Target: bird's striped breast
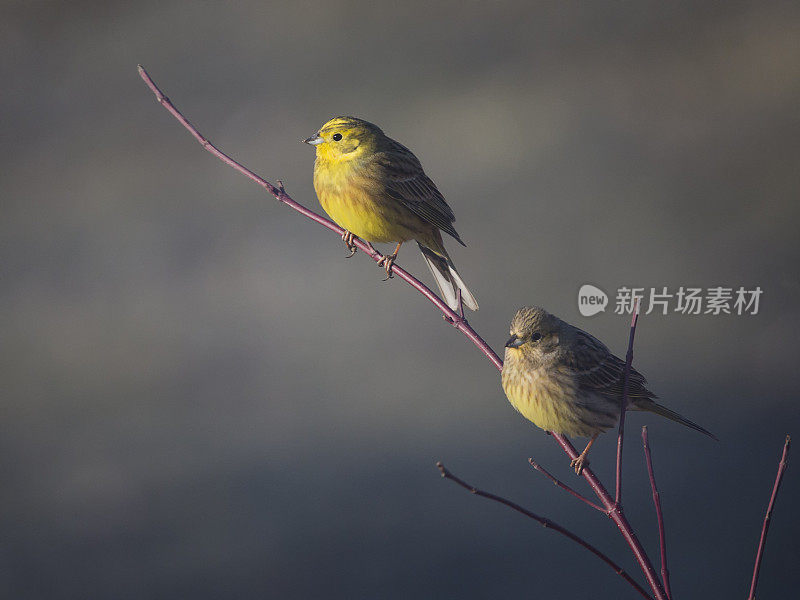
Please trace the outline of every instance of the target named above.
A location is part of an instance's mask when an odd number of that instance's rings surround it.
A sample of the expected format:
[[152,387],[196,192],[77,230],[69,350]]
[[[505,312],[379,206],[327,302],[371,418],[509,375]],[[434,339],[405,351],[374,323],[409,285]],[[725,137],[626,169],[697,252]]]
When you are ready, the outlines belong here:
[[572,436],[588,437],[612,427],[616,422],[618,411],[605,399],[599,396],[581,393],[576,383],[569,373],[557,367],[530,369],[522,368],[521,361],[508,357],[502,373],[502,386],[512,406],[526,418],[544,430]]

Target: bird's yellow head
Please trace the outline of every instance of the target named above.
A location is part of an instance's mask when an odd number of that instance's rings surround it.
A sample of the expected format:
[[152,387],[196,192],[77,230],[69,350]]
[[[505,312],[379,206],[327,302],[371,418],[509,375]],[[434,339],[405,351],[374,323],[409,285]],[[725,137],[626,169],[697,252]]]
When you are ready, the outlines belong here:
[[316,154],[318,158],[333,162],[352,160],[374,152],[378,147],[381,140],[385,137],[381,129],[374,124],[355,117],[341,116],[332,119],[323,125],[318,132],[303,141],[316,147]]
[[523,307],[517,311],[511,323],[510,330],[511,336],[505,345],[507,355],[517,356],[521,353],[524,357],[536,360],[557,350],[559,346],[560,338],[564,333],[563,322],[553,315],[538,307]]

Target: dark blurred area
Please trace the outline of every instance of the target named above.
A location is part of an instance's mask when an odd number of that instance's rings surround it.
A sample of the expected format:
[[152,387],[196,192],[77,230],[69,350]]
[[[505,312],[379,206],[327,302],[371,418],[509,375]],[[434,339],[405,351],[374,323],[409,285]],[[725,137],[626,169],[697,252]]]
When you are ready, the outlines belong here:
[[[501,391],[497,371],[417,293],[397,279],[381,284],[382,272],[362,255],[347,261],[341,240],[283,206],[204,151],[154,99],[135,72],[140,62],[188,118],[220,148],[273,182],[280,177],[296,200],[319,210],[311,182],[313,150],[299,142],[332,116],[349,113],[371,120],[414,151],[453,207],[466,248],[449,243],[454,260],[482,306],[470,323],[499,351],[516,308],[536,303],[598,336],[620,355],[625,352],[629,317],[609,311],[588,319],[577,313],[577,289],[589,282],[612,294],[619,286],[763,288],[758,315],[644,315],[638,327],[635,364],[664,403],[719,435],[720,444],[655,416],[632,414],[627,421],[625,509],[655,563],[658,553],[656,524],[638,430],[647,423],[666,520],[672,585],[676,597],[746,597],[762,521],[785,433],[800,435],[798,352],[800,277],[800,8],[796,2],[550,3],[162,2],[3,2],[0,17],[2,198],[0,285],[2,416],[0,423],[0,595],[9,598],[628,598],[635,593],[596,558],[551,531],[440,479],[436,459],[470,483],[501,494],[580,533],[643,580],[613,524],[554,487],[526,464],[529,455],[587,494],[554,441],[513,412]],[[790,465],[774,512],[758,597],[780,598],[800,586],[799,463]],[[591,464],[613,488],[614,433],[596,443]],[[430,284],[430,274],[410,246],[398,261]]]

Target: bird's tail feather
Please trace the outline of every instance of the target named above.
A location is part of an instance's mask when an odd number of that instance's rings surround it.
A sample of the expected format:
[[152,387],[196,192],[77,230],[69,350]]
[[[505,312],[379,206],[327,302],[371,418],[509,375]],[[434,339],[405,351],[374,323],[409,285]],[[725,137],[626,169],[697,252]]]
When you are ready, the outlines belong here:
[[437,253],[429,248],[418,243],[421,252],[434,277],[443,299],[449,307],[455,311],[459,311],[457,290],[461,289],[461,298],[465,306],[474,311],[478,310],[478,303],[461,278],[450,259]]
[[647,411],[654,413],[667,418],[697,431],[706,435],[719,442],[717,437],[702,427],[691,421],[674,411],[653,401],[640,402],[632,404],[631,408]]

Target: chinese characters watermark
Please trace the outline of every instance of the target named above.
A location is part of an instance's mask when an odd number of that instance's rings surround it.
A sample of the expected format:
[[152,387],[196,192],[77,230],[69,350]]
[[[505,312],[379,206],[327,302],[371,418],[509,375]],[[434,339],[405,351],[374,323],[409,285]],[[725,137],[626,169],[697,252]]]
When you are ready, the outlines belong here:
[[[683,286],[671,290],[665,286],[658,288],[631,287],[623,286],[618,289],[615,298],[615,314],[631,314],[636,302],[640,302],[644,314],[654,313],[665,315],[672,313],[691,315],[718,315],[722,314],[757,315],[763,290],[758,286],[753,289],[737,288],[720,286],[704,288]],[[597,287],[586,283],[580,289],[578,295],[578,309],[583,316],[591,316],[605,310],[609,302],[607,294]]]

